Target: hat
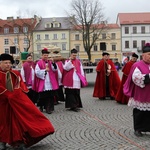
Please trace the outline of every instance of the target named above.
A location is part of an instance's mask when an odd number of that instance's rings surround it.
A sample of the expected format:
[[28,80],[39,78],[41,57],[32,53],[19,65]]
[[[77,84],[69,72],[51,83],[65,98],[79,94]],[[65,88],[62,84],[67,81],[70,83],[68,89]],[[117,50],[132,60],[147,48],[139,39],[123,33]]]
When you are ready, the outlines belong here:
[[102,56],[109,55],[111,55],[109,53],[105,52],[104,53],[103,51]]
[[145,53],[150,52],[150,43],[146,43],[144,47],[142,49],[143,53]]
[[135,52],[134,54],[133,52],[132,57],[134,57],[138,58],[139,57]]
[[10,60],[13,65],[14,61],[14,60],[12,56],[8,54],[4,53],[0,55],[0,61],[9,60]]
[[44,54],[49,54],[50,53],[47,48],[43,48],[45,49],[42,49],[41,53]]
[[72,49],[71,52],[72,53],[76,53],[79,52],[75,49]]

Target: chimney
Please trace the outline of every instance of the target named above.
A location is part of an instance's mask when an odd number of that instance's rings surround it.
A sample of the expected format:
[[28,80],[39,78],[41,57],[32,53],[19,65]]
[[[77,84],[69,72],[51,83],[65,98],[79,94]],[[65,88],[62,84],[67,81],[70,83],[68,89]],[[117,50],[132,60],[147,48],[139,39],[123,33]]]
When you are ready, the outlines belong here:
[[15,18],[11,17],[7,17],[7,20],[13,20]]

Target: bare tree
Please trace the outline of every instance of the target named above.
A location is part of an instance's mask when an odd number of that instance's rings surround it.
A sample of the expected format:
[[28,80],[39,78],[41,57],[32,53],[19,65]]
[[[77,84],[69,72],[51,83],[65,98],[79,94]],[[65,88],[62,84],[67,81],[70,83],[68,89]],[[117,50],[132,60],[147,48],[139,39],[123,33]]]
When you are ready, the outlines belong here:
[[98,40],[101,33],[107,28],[106,23],[105,25],[106,20],[104,20],[103,9],[102,5],[100,2],[100,0],[73,0],[71,4],[71,14],[68,13],[71,18],[75,19],[74,25],[76,31],[77,29],[82,35],[83,42],[83,46],[85,50],[87,53],[89,61],[91,60],[91,50],[96,41]]
[[[15,33],[17,41],[18,49],[19,52],[21,52],[20,47],[20,42],[23,41],[26,45],[26,49],[27,53],[31,48],[32,50],[31,46],[33,45],[33,31],[37,24],[39,23],[40,17],[34,14],[36,13],[27,9],[25,12],[20,10],[16,11],[17,17],[18,18],[9,20],[11,21],[13,25],[14,27],[14,25],[19,23],[19,32],[17,32]],[[14,45],[16,45],[15,42]]]

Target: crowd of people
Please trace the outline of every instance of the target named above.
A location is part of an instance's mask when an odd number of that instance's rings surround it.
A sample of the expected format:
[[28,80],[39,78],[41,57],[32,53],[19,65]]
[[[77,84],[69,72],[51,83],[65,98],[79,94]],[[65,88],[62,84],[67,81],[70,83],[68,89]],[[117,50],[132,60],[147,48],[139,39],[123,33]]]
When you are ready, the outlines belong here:
[[[41,52],[41,59],[35,62],[33,61],[31,53],[26,56],[26,60],[22,65],[21,72],[11,69],[15,59],[10,55],[4,53],[0,55],[0,121],[0,149],[5,150],[7,143],[17,150],[24,150],[28,147],[36,143],[47,136],[54,133],[55,130],[51,122],[42,113],[44,110],[48,115],[54,112],[54,105],[60,102],[65,102],[65,108],[71,111],[78,112],[83,107],[80,95],[80,90],[83,85],[87,86],[86,76],[81,62],[77,57],[78,50],[74,49],[70,50],[70,56],[67,60],[63,58],[55,51],[52,58],[48,49],[44,48]],[[96,70],[97,74],[93,91],[93,97],[97,97],[101,100],[108,100],[106,99],[114,100],[121,104],[127,104],[133,108],[133,114],[134,132],[136,136],[143,136],[142,132],[150,132],[150,123],[149,119],[150,113],[150,98],[149,94],[150,84],[150,44],[148,43],[143,48],[142,60],[137,61],[138,55],[134,53],[129,61],[123,66],[122,70],[123,74],[121,80],[119,76],[117,64],[110,59],[110,54],[106,52],[102,52],[102,59],[97,63]]]
[[98,98],[102,100],[108,99],[114,100],[114,99],[120,104],[126,104],[129,106],[133,107],[133,118],[134,134],[137,136],[143,136],[143,132],[150,132],[150,119],[149,121],[150,113],[150,97],[149,93],[150,87],[150,43],[146,43],[142,50],[142,60],[138,61],[137,62],[138,57],[139,56],[135,53],[132,54],[131,60],[127,61],[124,65],[122,69],[122,73],[123,73],[121,80],[120,79],[117,72],[117,68],[113,62],[109,59],[109,53],[105,52],[102,55],[102,59],[97,65],[96,70],[97,74],[94,87],[93,96]]
[[71,111],[78,112],[82,108],[82,104],[80,96],[81,80],[86,80],[82,65],[80,61],[76,58],[77,54],[77,50],[72,48],[71,53],[69,58],[65,60],[60,57],[54,57],[49,57],[49,52],[47,48],[43,48],[41,52],[41,59],[35,62],[32,60],[32,55],[28,54],[26,60],[23,64],[20,72],[12,69],[12,66],[14,62],[14,58],[10,55],[4,53],[0,55],[0,114],[0,150],[6,150],[6,145],[8,144],[12,146],[16,150],[26,150],[26,148],[36,143],[44,138],[49,135],[54,133],[55,130],[51,122],[41,113],[45,110],[47,114],[51,114],[54,110],[54,105],[60,101],[65,102],[65,107]]

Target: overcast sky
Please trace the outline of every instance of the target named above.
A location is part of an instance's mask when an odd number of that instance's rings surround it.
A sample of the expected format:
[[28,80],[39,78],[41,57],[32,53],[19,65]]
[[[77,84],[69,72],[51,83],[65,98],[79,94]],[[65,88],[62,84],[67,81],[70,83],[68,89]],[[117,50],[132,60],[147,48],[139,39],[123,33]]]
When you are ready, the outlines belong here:
[[[23,16],[24,13],[28,11],[25,10],[28,10],[30,15],[33,14],[35,14],[44,18],[49,17],[61,17],[66,16],[66,15],[65,11],[69,11],[72,0],[0,0],[0,18],[2,19],[6,19],[7,17],[14,16],[12,17],[21,16],[19,15]],[[108,22],[111,23],[115,23],[117,18],[117,14],[120,13],[139,12],[150,12],[150,5],[149,7],[150,0],[100,0],[100,1],[104,7],[103,12],[104,13],[106,18],[108,18]],[[21,13],[17,12],[20,11]]]

